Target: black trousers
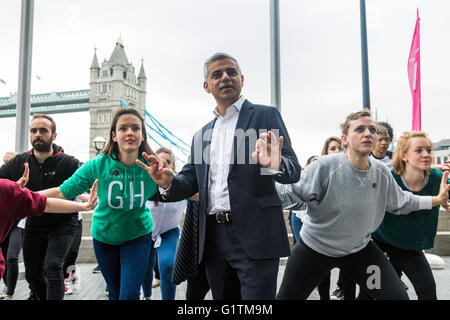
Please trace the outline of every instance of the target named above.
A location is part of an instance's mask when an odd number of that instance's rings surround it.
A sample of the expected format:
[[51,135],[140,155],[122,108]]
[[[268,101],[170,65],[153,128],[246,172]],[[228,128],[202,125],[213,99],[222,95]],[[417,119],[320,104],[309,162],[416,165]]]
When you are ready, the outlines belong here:
[[[386,253],[390,261],[396,270],[404,273],[412,283],[419,300],[437,300],[436,285],[432,271],[423,251],[406,250],[389,244],[382,240],[378,235],[374,233],[373,238],[374,242],[379,246],[382,251]],[[361,290],[358,296],[358,300],[366,300],[373,299],[369,293]]]
[[218,224],[215,219],[215,216],[208,216],[206,223],[206,233],[204,259],[207,278],[210,286],[212,295],[214,300],[228,300],[232,299],[253,300],[271,300],[275,299],[277,279],[279,264],[279,258],[273,259],[259,260],[251,259],[244,251],[236,235],[233,223]]
[[78,220],[78,222],[76,228],[75,235],[74,233],[72,244],[64,260],[63,271],[64,269],[64,278],[66,278],[71,274],[69,273],[75,272],[75,267],[82,238],[82,220]]
[[78,216],[74,215],[70,218],[58,223],[36,224],[29,226],[28,221],[24,233],[23,250],[25,269],[25,277],[31,288],[39,300],[62,300],[64,297],[64,278],[63,269],[64,259],[72,244],[78,220]]
[[194,278],[187,279],[186,296],[186,300],[204,300],[206,295],[210,289],[206,274],[204,263],[203,262],[198,265],[198,273]]
[[342,257],[332,257],[326,256],[315,251],[310,248],[300,239],[300,242],[293,248],[292,253],[288,260],[280,289],[277,296],[278,299],[291,299],[306,300],[317,285],[327,274],[331,269],[336,267],[341,269],[354,281],[369,292],[377,299],[384,300],[409,300],[408,296],[399,278],[394,269],[382,252],[371,240],[365,248],[355,253]]
[[9,243],[6,261],[7,268],[8,272],[6,280],[7,290],[7,295],[13,296],[14,295],[19,273],[19,265],[18,261],[20,250],[22,249],[23,237],[23,229],[18,227],[14,227],[10,232],[9,239]]

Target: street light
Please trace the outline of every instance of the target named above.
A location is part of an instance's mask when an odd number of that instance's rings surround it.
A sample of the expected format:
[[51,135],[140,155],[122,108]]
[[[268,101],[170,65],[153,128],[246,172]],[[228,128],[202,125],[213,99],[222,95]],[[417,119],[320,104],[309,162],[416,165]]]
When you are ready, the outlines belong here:
[[93,139],[93,141],[94,147],[97,152],[97,154],[103,149],[106,143],[106,139],[105,138],[101,136],[98,136]]

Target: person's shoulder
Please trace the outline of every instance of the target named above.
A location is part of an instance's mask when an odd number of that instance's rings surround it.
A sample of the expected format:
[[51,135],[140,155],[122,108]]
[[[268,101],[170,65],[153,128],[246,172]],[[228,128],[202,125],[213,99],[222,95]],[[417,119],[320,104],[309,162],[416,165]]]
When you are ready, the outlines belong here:
[[23,164],[31,155],[30,151],[27,151],[16,155],[15,157],[8,161],[10,162],[7,163],[11,162],[12,164],[17,163],[21,163]]
[[[15,170],[20,170],[20,168],[23,168],[25,161],[26,163],[29,159],[29,155],[30,156],[29,152],[25,152],[15,156],[15,157],[9,160],[8,163],[2,165],[2,172],[4,173],[8,172],[9,174],[13,174],[12,172]],[[32,165],[31,162],[30,165]]]
[[247,100],[245,100],[242,107],[245,108],[245,107],[250,108],[254,108],[255,111],[259,113],[266,113],[270,114],[275,113],[279,113],[278,109],[276,107],[272,106],[259,104],[255,104]]
[[15,182],[7,179],[0,179],[0,188],[2,192],[2,193],[8,191],[8,192],[13,188],[17,187],[19,185]]
[[346,153],[343,152],[339,153],[331,154],[327,155],[323,155],[317,158],[314,162],[318,162],[320,165],[325,166],[338,166],[345,162],[345,154]]
[[54,153],[52,157],[60,160],[73,161],[80,162],[77,158],[72,155],[65,153],[65,152],[64,148],[55,144],[54,145]]
[[384,173],[391,174],[391,170],[387,165],[387,164],[382,161],[378,160],[375,158],[370,157],[368,158],[371,166],[372,167],[377,170],[383,171]]
[[433,178],[440,179],[438,180],[442,179],[443,174],[442,171],[436,168],[430,168],[430,177]]

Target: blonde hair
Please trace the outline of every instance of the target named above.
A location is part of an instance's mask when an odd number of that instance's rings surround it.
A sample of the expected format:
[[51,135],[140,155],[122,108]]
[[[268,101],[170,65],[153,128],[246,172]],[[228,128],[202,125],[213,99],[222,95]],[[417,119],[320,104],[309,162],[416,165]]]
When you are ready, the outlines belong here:
[[[17,152],[9,151],[4,154],[3,161],[5,163],[12,159],[13,158],[17,155]],[[6,162],[5,160],[6,158]]]
[[[426,139],[430,144],[431,148],[433,148],[433,144],[429,137],[427,133],[423,131],[417,131],[413,132],[411,131],[407,131],[402,134],[397,141],[397,143],[392,159],[392,164],[396,174],[401,175],[405,173],[406,167],[405,163],[402,158],[406,153],[409,149],[411,143],[410,142],[412,138],[421,137]],[[425,171],[425,174],[429,174],[430,170],[429,169]]]

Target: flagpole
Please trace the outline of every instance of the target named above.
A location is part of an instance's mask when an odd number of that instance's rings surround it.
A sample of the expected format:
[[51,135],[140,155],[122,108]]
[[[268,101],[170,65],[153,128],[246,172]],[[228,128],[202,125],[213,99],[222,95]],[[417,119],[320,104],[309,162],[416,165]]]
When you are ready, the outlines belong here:
[[408,75],[412,98],[412,131],[421,131],[421,90],[420,59],[420,23],[419,10],[417,7],[417,16],[413,36],[411,47],[408,59]]
[[361,36],[361,47],[362,69],[362,78],[363,100],[363,108],[370,109],[370,99],[369,80],[368,59],[367,38],[366,15],[366,11],[365,0],[360,0],[360,14]]
[[270,42],[271,64],[271,104],[281,111],[281,96],[280,73],[280,50],[279,27],[279,0],[270,0]]
[[34,8],[34,0],[22,0],[21,19],[20,44],[19,61],[19,77],[16,110],[15,151],[20,153],[26,151],[28,148],[28,130],[30,111],[30,97],[31,77],[32,55],[33,24]]

